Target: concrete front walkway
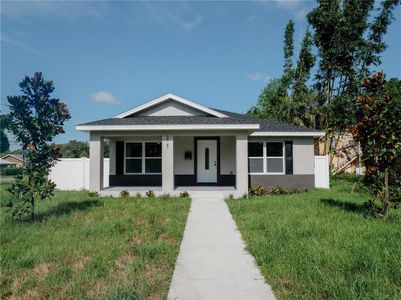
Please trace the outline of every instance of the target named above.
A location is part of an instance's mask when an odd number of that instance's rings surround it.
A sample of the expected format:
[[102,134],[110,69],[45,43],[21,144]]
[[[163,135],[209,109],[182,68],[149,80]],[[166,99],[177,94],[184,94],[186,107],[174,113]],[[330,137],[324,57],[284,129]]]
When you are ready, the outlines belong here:
[[173,277],[169,292],[168,299],[189,300],[202,299],[215,300],[231,299],[252,300],[257,299],[275,299],[270,287],[265,281],[255,263],[254,259],[245,249],[245,245],[225,202],[223,193],[215,192],[204,192],[200,191],[196,193],[191,193],[192,203]]

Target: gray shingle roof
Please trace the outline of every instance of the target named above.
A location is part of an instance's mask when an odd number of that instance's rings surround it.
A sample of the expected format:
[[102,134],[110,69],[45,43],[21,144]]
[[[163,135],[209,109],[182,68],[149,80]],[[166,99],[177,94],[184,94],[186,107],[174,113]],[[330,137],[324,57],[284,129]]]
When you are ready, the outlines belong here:
[[220,112],[228,116],[227,118],[220,118],[212,116],[154,116],[150,117],[144,116],[140,116],[121,118],[112,118],[95,121],[87,123],[81,124],[78,126],[92,125],[90,126],[97,125],[174,125],[197,124],[201,125],[204,124],[260,124],[260,131],[279,132],[316,132],[316,130],[280,122],[263,119],[258,119],[242,114],[225,111],[213,108],[213,110]]

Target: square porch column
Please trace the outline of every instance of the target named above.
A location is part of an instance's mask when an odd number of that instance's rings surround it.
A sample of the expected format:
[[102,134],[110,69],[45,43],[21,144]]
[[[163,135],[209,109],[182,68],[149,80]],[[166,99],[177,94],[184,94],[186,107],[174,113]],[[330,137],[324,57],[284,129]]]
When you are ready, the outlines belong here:
[[162,192],[167,194],[168,193],[172,193],[174,190],[174,137],[171,135],[163,135],[162,138]]
[[109,143],[109,175],[116,175],[116,141],[112,140],[110,140]]
[[103,187],[103,137],[95,133],[90,132],[89,155],[90,155],[89,162],[89,189],[93,191],[100,191]]
[[248,192],[249,181],[248,180],[248,136],[245,134],[237,134],[236,137],[236,188],[238,195],[243,195]]

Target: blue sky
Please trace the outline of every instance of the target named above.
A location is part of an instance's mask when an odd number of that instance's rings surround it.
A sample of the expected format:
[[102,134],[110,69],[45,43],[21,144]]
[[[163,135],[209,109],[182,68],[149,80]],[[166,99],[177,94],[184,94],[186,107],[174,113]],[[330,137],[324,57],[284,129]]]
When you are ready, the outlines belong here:
[[[42,71],[47,79],[53,80],[56,88],[54,95],[67,103],[73,118],[66,124],[66,133],[57,139],[58,143],[72,139],[87,140],[88,135],[74,131],[74,126],[80,123],[110,117],[169,92],[209,106],[243,113],[256,102],[261,90],[269,79],[280,76],[282,69],[282,44],[284,27],[291,17],[296,23],[295,44],[297,49],[307,25],[305,15],[315,5],[314,1],[272,1],[250,2],[176,2],[88,1],[84,2],[58,1],[1,2],[1,111],[7,112],[6,96],[19,94],[18,84],[25,74]],[[377,69],[384,69],[389,77],[401,75],[401,10],[398,6],[395,12],[396,20],[392,24],[385,39],[389,47],[383,55],[383,64]]]

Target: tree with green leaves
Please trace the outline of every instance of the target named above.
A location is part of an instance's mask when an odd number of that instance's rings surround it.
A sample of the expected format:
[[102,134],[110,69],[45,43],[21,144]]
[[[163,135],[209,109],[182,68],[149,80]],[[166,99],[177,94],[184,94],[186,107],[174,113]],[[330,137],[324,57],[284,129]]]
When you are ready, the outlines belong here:
[[72,158],[89,157],[89,147],[88,142],[73,140],[72,140],[67,143],[61,145],[60,153],[63,158]]
[[292,101],[291,112],[291,123],[297,125],[302,125],[308,127],[315,128],[316,126],[315,122],[316,104],[316,94],[308,85],[308,80],[310,79],[311,71],[315,63],[316,59],[312,52],[313,37],[311,32],[308,27],[302,42],[296,67],[294,71],[294,80],[291,97]]
[[9,120],[7,115],[2,114],[1,116],[0,114],[0,153],[4,153],[8,151],[9,151],[10,145],[6,132],[7,129],[8,131],[9,125]]
[[[363,94],[355,100],[356,106],[356,123],[351,127],[351,131],[356,141],[360,142],[363,158],[366,168],[366,173],[364,179],[364,183],[374,195],[375,199],[379,199],[382,204],[382,216],[387,218],[390,201],[397,202],[401,202],[401,170],[391,169],[395,162],[401,158],[401,90],[394,89],[394,85],[386,85],[384,72],[383,71],[365,80],[363,84]],[[390,187],[385,185],[389,181]]]
[[384,0],[377,16],[372,16],[376,10],[374,0],[319,0],[317,7],[312,10],[307,17],[314,30],[314,44],[318,50],[319,66],[315,79],[315,88],[317,92],[317,99],[319,104],[317,118],[317,126],[326,132],[326,153],[330,153],[337,147],[328,141],[345,132],[355,121],[355,113],[356,107],[353,99],[360,93],[360,82],[370,74],[371,68],[380,64],[380,55],[386,47],[383,38],[393,18],[392,11],[400,0]]
[[289,20],[286,26],[284,36],[284,48],[283,46],[284,58],[283,75],[281,79],[281,85],[283,96],[287,96],[287,91],[291,86],[293,82],[294,76],[293,61],[292,63],[294,52],[294,39],[293,37],[295,29],[295,25],[293,21]]
[[54,137],[64,132],[63,124],[71,117],[65,104],[59,101],[59,99],[50,97],[54,90],[53,82],[45,80],[41,72],[37,72],[32,77],[26,76],[19,84],[22,94],[18,96],[11,96],[7,97],[10,107],[10,128],[18,141],[21,143],[25,159],[25,163],[23,167],[23,174],[16,177],[9,190],[13,196],[12,205],[10,209],[12,216],[16,219],[23,219],[34,218],[34,213],[35,201],[53,197],[55,184],[48,180],[49,171],[56,161],[60,154],[60,146],[52,144]]

